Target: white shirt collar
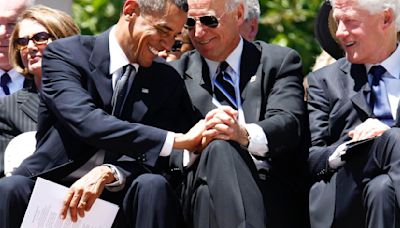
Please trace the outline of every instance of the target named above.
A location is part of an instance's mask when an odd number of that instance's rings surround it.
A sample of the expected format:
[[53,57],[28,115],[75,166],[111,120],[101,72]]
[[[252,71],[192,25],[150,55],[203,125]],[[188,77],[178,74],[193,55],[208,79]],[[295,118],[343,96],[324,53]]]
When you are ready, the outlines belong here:
[[378,64],[365,64],[367,72],[369,72],[370,68],[375,65],[379,65],[383,66],[390,75],[398,79],[400,79],[400,63],[399,65],[400,57],[400,46],[398,43],[395,51],[386,59],[380,63]]
[[0,77],[5,73],[7,72],[11,79],[11,82],[14,82],[16,80],[20,80],[21,78],[24,79],[23,75],[19,73],[14,69],[8,70],[10,71],[5,71],[1,69],[0,70]]
[[[244,39],[240,38],[240,41],[237,46],[226,59],[225,61],[227,62],[236,75],[240,75],[240,64],[241,56],[243,49],[243,40]],[[219,66],[220,62],[218,62],[205,58],[205,60],[209,68],[209,74],[212,80],[216,75],[216,73]]]
[[109,43],[110,63],[109,74],[114,74],[117,70],[121,69],[126,65],[130,64],[134,66],[137,72],[139,65],[136,63],[130,63],[127,57],[121,47],[116,38],[116,28],[117,27],[113,26],[110,31],[109,36]]

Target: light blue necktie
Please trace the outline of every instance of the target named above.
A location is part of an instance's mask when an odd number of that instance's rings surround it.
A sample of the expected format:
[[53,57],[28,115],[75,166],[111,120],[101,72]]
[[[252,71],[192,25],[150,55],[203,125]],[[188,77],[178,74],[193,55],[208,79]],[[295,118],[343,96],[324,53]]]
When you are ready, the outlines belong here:
[[371,88],[370,105],[373,111],[374,116],[381,121],[390,126],[392,126],[394,123],[393,115],[392,115],[386,87],[385,83],[382,78],[383,74],[387,71],[384,67],[380,66],[372,66],[369,72],[372,76]]

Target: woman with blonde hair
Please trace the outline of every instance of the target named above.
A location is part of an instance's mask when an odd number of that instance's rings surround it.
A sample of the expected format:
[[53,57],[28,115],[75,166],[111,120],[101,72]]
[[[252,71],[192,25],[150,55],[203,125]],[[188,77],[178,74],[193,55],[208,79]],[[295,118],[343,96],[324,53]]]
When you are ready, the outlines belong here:
[[64,12],[47,7],[39,5],[25,10],[20,16],[10,37],[9,55],[12,63],[15,69],[26,77],[32,79],[27,87],[9,96],[0,98],[0,178],[3,174],[3,158],[5,149],[11,139],[22,133],[30,131],[36,131],[37,125],[37,115],[39,104],[39,98],[38,91],[41,87],[42,70],[41,69],[43,52],[49,43],[57,39],[78,34],[80,31],[78,27],[70,16]]

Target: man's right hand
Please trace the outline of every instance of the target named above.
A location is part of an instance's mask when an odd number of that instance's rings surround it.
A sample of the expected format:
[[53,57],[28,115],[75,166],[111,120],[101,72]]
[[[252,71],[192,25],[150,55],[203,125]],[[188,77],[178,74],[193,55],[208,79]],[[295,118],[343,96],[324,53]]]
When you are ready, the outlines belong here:
[[203,137],[203,133],[205,130],[205,121],[201,120],[197,123],[185,134],[176,133],[175,135],[173,147],[175,149],[185,149],[189,151],[193,152],[197,151],[198,152],[202,151],[208,144],[212,139],[212,137],[208,137],[208,138]]

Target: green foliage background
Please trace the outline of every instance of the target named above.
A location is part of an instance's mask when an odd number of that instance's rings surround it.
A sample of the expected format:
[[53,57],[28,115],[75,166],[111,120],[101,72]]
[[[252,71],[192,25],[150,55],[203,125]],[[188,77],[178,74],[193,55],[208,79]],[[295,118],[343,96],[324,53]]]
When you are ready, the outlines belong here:
[[[321,50],[314,37],[314,21],[318,10],[323,0],[260,0],[261,12],[261,17],[259,31],[257,39],[281,45],[290,47],[298,51],[302,57],[304,64],[304,73],[308,73],[313,65],[315,58]],[[123,0],[74,0],[72,8],[74,18],[80,27],[83,34],[97,34],[105,30],[112,25],[117,22],[123,2]]]

